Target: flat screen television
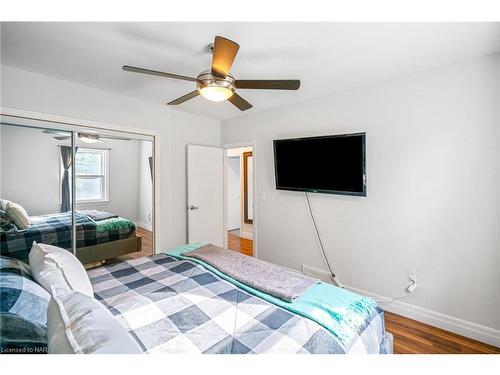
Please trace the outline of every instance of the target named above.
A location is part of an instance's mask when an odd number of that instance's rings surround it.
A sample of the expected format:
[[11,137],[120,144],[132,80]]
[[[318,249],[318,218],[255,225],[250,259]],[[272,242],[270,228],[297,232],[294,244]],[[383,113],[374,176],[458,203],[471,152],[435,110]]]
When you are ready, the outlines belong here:
[[366,196],[366,180],[365,175],[366,171],[365,158],[365,133],[336,135],[274,140],[274,153],[276,188],[280,190],[286,190],[349,195]]

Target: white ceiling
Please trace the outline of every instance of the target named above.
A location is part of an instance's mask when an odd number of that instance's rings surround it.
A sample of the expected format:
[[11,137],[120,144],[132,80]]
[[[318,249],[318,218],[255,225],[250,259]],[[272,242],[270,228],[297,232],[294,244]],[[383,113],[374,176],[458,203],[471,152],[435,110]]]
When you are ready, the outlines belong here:
[[239,94],[253,104],[254,108],[242,113],[228,102],[214,103],[198,97],[176,108],[185,111],[217,119],[227,119],[315,97],[393,78],[422,70],[445,65],[500,51],[500,23],[408,23],[404,24],[386,23],[132,23],[2,23],[1,36],[1,60],[3,64],[163,104],[193,90],[194,83],[121,71],[121,66],[125,64],[196,77],[199,72],[209,68],[211,57],[207,47],[216,35],[221,35],[240,43],[240,50],[231,71],[238,79],[300,79],[302,83],[300,91],[239,90]]

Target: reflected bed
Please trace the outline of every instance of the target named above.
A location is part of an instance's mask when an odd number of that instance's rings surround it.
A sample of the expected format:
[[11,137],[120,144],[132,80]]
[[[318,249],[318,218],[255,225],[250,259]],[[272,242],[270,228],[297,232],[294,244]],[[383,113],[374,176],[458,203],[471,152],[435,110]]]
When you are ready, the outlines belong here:
[[[136,228],[134,223],[122,217],[115,217],[104,220],[94,221],[91,216],[76,212],[76,237],[77,257],[84,263],[106,259],[133,252],[141,251],[141,238],[136,235]],[[14,229],[0,233],[0,245],[1,255],[15,258],[26,262],[33,242],[48,244],[71,250],[71,239],[72,217],[71,212],[60,213],[30,217],[30,227],[23,229]]]

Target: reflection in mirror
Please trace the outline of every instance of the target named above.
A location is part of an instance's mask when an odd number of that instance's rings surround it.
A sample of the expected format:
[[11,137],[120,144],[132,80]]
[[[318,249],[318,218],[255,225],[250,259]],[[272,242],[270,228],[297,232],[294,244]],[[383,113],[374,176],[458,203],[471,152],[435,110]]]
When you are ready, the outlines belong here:
[[[154,237],[153,189],[154,177],[153,138],[107,131],[97,132],[93,130],[66,126],[75,130],[54,129],[50,122],[22,119],[22,124],[7,122],[3,115],[0,130],[0,174],[1,254],[14,257],[27,262],[33,241],[60,247],[74,252],[78,259],[87,267],[97,266],[108,260],[120,261],[140,256],[148,256],[153,253]],[[17,217],[13,220],[13,208],[25,218],[24,222]],[[76,152],[73,156],[72,139],[74,133]],[[72,206],[76,206],[74,214]]]
[[83,241],[77,241],[77,254],[82,262],[90,265],[94,262],[97,266],[101,260],[122,260],[138,256],[148,256],[152,254],[152,223],[152,191],[152,144],[151,140],[135,139],[132,135],[113,132],[77,131],[75,164],[75,191],[77,220],[85,220],[88,226],[95,231],[95,235],[86,235]]
[[[63,130],[30,126],[22,126],[12,123],[0,123],[0,212],[2,224],[0,230],[1,254],[26,261],[33,242],[51,244],[72,251],[72,232],[71,191],[64,188],[71,178],[66,169],[61,168],[61,154],[70,163],[72,158],[71,139],[71,132]],[[40,122],[37,126],[46,126],[47,124]]]

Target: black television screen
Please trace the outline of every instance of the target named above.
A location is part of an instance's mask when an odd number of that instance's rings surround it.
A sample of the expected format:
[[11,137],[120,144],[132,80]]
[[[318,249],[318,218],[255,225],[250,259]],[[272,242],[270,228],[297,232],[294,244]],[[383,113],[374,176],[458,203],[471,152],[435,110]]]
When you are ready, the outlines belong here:
[[274,151],[276,186],[277,190],[287,190],[324,193],[366,196],[365,163],[365,133],[340,135],[274,140]]

